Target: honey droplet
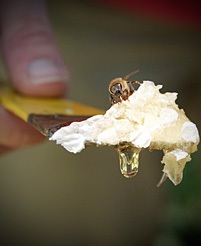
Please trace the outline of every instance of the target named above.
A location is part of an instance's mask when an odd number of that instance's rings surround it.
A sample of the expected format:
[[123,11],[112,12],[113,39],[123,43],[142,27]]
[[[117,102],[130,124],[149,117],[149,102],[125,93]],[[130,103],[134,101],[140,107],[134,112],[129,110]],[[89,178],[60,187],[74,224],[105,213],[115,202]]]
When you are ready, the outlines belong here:
[[159,187],[164,183],[167,178],[167,174],[165,173],[163,173],[161,178],[157,185],[157,187]]
[[117,150],[119,154],[120,166],[121,173],[122,173],[124,177],[129,178],[133,177],[137,174],[139,165],[139,154],[140,150],[129,146],[127,147],[118,147]]

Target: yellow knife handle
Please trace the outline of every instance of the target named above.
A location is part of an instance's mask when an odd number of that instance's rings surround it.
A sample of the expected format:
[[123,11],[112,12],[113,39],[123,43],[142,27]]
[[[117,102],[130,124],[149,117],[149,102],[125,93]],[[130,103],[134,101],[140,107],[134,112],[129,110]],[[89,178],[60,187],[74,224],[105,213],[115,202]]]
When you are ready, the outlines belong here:
[[99,114],[104,114],[104,111],[96,108],[91,107],[69,100],[61,98],[37,98],[25,96],[18,93],[9,87],[0,87],[0,101],[2,106],[19,117],[26,121],[27,121],[30,114],[50,115],[61,114],[59,115],[81,116],[83,115],[88,116]]

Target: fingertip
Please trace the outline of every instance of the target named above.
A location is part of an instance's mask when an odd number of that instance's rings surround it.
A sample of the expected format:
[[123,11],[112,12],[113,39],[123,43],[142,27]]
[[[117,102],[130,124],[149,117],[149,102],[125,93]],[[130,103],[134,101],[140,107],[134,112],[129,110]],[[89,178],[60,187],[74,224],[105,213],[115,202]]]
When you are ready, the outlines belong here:
[[56,97],[65,95],[69,89],[70,85],[70,73],[69,71],[61,59],[43,58],[38,58],[29,62],[24,69],[26,73],[15,74],[12,80],[15,87],[20,93],[30,96],[41,97]]
[[29,84],[24,85],[23,83],[17,83],[15,86],[16,90],[22,94],[33,97],[58,97],[65,96],[68,87],[65,83],[61,82],[57,81],[59,82],[53,82],[47,83],[44,85],[39,85],[33,86]]
[[14,84],[15,89],[22,94],[27,96],[36,97],[58,97],[65,96],[68,90],[67,91],[68,86],[66,83],[58,81],[59,82],[53,82],[47,83],[43,85],[42,84],[33,86],[29,84],[25,84],[21,82]]
[[31,96],[47,97],[64,95],[69,88],[70,74],[68,67],[66,66],[62,56],[59,51],[55,41],[48,19],[45,6],[43,1],[32,1],[20,0],[18,5],[15,5],[15,10],[11,8],[10,4],[6,4],[2,17],[2,45],[4,61],[5,63],[9,78],[17,90],[22,93]]

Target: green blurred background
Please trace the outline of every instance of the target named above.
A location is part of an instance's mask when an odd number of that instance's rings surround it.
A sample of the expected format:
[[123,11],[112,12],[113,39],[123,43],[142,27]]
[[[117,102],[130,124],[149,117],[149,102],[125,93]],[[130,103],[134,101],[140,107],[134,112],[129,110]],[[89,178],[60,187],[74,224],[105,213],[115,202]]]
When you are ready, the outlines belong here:
[[[19,150],[0,157],[0,239],[1,245],[9,245],[10,241],[16,243],[12,245],[168,245],[192,245],[200,239],[201,225],[200,208],[201,210],[200,156],[198,152],[192,155],[192,161],[186,165],[183,182],[176,187],[168,180],[161,188],[155,188],[162,174],[162,167],[160,163],[163,154],[159,151],[148,152],[143,150],[140,157],[140,170],[136,177],[128,180],[120,174],[117,154],[114,149],[107,147],[96,148],[91,147],[76,155],[69,153],[53,142],[47,142],[40,145]],[[201,76],[200,47],[201,39],[200,30],[170,25],[162,22],[143,18],[139,15],[130,15],[92,2],[77,1],[49,1],[48,5],[50,17],[58,44],[64,57],[72,72],[72,83],[69,97],[73,100],[93,106],[105,109],[109,108],[108,84],[114,78],[123,76],[137,69],[141,71],[133,78],[140,81],[145,80],[151,80],[158,84],[164,84],[162,91],[179,91],[179,97],[177,101],[180,107],[185,109],[188,117],[200,127],[201,120],[200,109]],[[7,80],[2,64],[0,64],[1,80]]]

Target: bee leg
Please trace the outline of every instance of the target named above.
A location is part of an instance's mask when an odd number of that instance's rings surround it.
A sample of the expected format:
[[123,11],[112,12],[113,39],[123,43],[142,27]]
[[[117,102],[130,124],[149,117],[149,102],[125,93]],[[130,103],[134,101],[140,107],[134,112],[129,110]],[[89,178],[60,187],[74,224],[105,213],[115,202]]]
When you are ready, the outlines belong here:
[[125,96],[123,94],[119,97],[121,102],[126,100]]
[[128,100],[129,94],[128,90],[126,89],[124,92],[125,100]]
[[122,90],[121,93],[120,100],[123,101],[124,99],[124,101],[128,99],[129,95],[128,96],[128,91],[126,88],[123,92]]
[[129,81],[127,82],[130,90],[129,95],[132,95],[135,90],[131,82],[132,81]]
[[131,81],[131,83],[135,83],[141,85],[141,82],[137,81]]
[[112,95],[110,94],[109,98],[111,105],[114,105],[115,103],[115,101]]
[[129,95],[133,94],[133,93],[135,90],[133,86],[133,84],[136,84],[141,85],[141,82],[137,81],[128,81],[129,89],[130,87],[130,92],[131,94]]

